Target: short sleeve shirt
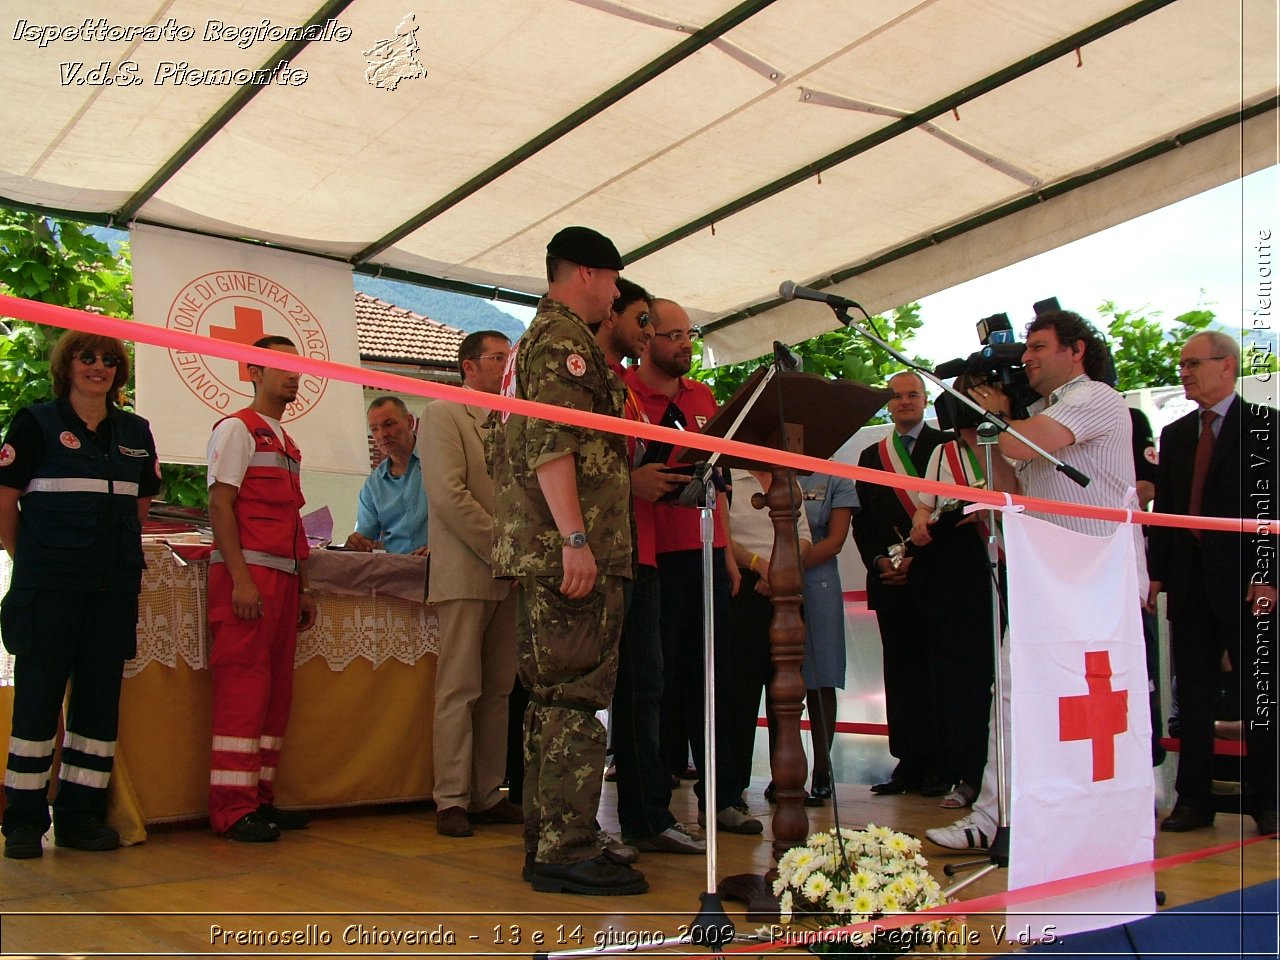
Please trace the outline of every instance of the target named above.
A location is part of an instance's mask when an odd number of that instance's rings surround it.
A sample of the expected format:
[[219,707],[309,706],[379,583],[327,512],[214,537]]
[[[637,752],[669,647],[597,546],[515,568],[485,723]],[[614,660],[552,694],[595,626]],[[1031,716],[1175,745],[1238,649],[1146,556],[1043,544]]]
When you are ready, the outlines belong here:
[[[0,449],[0,485],[21,490],[26,489],[44,458],[44,436],[39,424],[29,410],[23,408],[16,412]],[[155,497],[161,487],[157,455],[153,443],[147,447],[148,467],[143,471],[139,484],[139,498]],[[99,425],[97,431],[88,432],[102,451],[108,450],[111,440],[113,419],[130,415],[112,406],[108,408],[108,416]],[[63,399],[56,402],[61,415],[68,425],[83,424],[68,401]]]
[[407,554],[427,545],[428,504],[423,485],[421,463],[417,453],[411,453],[407,470],[398,477],[390,473],[391,460],[387,457],[375,467],[361,489],[358,500],[356,531],[367,538],[382,541],[388,553]]
[[[1030,408],[1031,415],[1044,414],[1072,431],[1074,442],[1054,452],[1062,461],[1078,469],[1092,479],[1088,486],[1082,487],[1055,469],[1049,461],[1037,456],[1018,463],[1017,470],[1022,492],[1027,496],[1086,505],[1121,508],[1137,504],[1128,494],[1135,485],[1131,419],[1123,397],[1110,386],[1082,375],[1063,385]],[[1108,536],[1116,526],[1113,522],[1052,514],[1032,514],[1054,523],[1089,535]]]
[[[680,379],[677,394],[673,400],[646,385],[640,376],[638,366],[627,370],[627,382],[640,400],[651,422],[662,423],[669,404],[674,403],[682,413],[686,431],[698,433],[719,409],[709,386],[685,377]],[[654,506],[655,545],[657,554],[685,550],[701,549],[700,510],[667,502],[660,502]],[[726,547],[729,543],[719,511],[715,512],[714,547]],[[678,449],[673,451],[667,463],[674,464]]]

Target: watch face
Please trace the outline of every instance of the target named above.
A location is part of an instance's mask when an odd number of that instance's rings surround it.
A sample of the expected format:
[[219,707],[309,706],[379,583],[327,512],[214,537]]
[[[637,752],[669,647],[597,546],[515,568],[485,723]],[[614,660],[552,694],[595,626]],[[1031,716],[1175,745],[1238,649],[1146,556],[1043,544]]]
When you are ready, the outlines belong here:
[[566,537],[565,543],[569,546],[575,548],[581,548],[587,544],[587,538],[584,532],[576,532]]

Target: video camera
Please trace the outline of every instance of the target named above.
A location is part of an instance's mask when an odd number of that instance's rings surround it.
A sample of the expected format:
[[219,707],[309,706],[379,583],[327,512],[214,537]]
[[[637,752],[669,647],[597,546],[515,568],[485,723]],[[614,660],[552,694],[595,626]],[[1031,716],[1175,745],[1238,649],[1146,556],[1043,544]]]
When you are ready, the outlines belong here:
[[[1008,314],[998,313],[979,320],[976,326],[982,348],[965,358],[959,358],[939,364],[933,373],[940,378],[966,377],[970,387],[984,383],[999,387],[1010,400],[1012,419],[1027,419],[1027,407],[1040,397],[1030,386],[1022,362],[1026,344],[1016,342]],[[980,415],[945,392],[935,400],[935,407],[940,427],[947,430],[976,427],[980,421]],[[1036,305],[1037,315],[1050,307],[1047,300]]]

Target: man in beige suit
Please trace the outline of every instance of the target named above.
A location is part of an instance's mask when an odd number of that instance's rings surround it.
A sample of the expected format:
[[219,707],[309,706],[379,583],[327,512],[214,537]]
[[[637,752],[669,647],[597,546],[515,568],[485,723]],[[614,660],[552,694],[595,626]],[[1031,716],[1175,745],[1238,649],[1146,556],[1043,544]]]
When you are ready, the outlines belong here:
[[[428,519],[432,561],[428,601],[437,604],[441,633],[435,692],[434,735],[434,796],[437,806],[437,833],[448,837],[471,837],[473,823],[522,823],[522,809],[501,795],[499,788],[505,774],[508,703],[516,672],[515,595],[508,581],[493,580],[490,564],[494,492],[484,459],[484,425],[488,408],[436,400],[425,408],[419,439],[419,451],[427,499],[433,505]],[[466,336],[458,351],[464,387],[478,391],[497,394],[510,348],[509,340],[497,331],[480,331]]]

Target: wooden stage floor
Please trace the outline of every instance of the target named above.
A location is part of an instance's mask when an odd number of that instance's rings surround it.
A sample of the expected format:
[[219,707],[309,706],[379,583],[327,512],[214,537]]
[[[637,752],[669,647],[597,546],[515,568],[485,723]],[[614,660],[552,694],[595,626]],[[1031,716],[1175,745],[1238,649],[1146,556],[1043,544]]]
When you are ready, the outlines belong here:
[[[482,826],[472,839],[448,839],[436,835],[432,807],[413,805],[320,812],[306,831],[287,833],[279,843],[252,846],[219,839],[200,826],[158,828],[147,843],[108,854],[56,849],[48,837],[44,858],[26,861],[0,860],[0,955],[265,956],[523,954],[592,948],[598,939],[665,939],[668,954],[701,955],[706,952],[680,935],[699,909],[699,893],[706,889],[705,861],[700,857],[648,854],[638,864],[651,882],[649,894],[611,899],[535,892],[519,878],[522,859],[519,826]],[[1269,841],[1161,873],[1156,880],[1172,907],[1277,877],[1277,843]],[[913,795],[878,799],[860,784],[841,787],[840,821],[845,825],[882,824],[916,834],[953,818],[933,800]],[[1156,834],[1159,857],[1255,836],[1253,820],[1220,814],[1213,829],[1178,835]],[[771,861],[767,839],[720,834],[718,876],[765,870]],[[1010,949],[993,943],[991,928],[1006,922],[1003,914],[970,918],[982,941],[970,955]],[[1004,890],[1005,874],[996,872],[963,891],[965,899]],[[672,808],[681,819],[695,819],[693,792],[687,783],[677,790]],[[941,866],[962,856],[945,854],[926,841],[924,853],[941,881]],[[762,778],[756,778],[748,799],[769,828]],[[739,903],[725,905],[740,935],[756,931]],[[616,829],[612,786],[606,786],[602,822]],[[809,809],[811,829],[830,825],[833,809]],[[266,940],[271,931],[292,938],[288,944]]]

